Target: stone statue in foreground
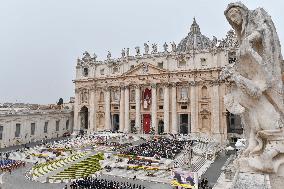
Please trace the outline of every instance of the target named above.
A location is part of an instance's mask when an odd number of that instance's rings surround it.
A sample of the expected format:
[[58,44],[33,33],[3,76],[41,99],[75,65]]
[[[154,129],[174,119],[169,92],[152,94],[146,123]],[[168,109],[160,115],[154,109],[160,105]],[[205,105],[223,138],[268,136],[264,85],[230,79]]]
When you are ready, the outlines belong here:
[[266,173],[277,173],[280,167],[284,162],[284,116],[282,71],[282,59],[280,43],[273,22],[268,14],[264,9],[260,8],[253,10],[249,10],[246,6],[241,3],[230,3],[225,11],[225,15],[228,21],[235,31],[237,35],[240,45],[236,63],[228,65],[221,73],[221,79],[231,79],[235,85],[231,88],[231,92],[224,97],[224,102],[226,107],[231,113],[241,115],[248,141],[248,146],[238,161],[238,165],[240,170],[256,171]]

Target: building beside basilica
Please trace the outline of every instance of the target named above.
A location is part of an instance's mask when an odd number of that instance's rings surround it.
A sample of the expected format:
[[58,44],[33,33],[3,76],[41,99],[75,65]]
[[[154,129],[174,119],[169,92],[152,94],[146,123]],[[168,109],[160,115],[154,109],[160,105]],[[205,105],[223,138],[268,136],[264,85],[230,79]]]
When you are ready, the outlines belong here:
[[74,130],[86,130],[90,132],[105,130],[117,130],[125,132],[151,133],[183,133],[202,134],[211,136],[222,142],[228,138],[228,130],[232,126],[238,130],[240,126],[235,123],[234,117],[227,113],[223,103],[223,96],[229,88],[229,83],[218,79],[219,74],[224,65],[235,62],[235,53],[238,46],[234,33],[230,30],[225,39],[217,40],[215,36],[212,40],[202,34],[195,18],[187,36],[176,46],[174,42],[169,45],[165,43],[162,51],[158,51],[157,43],[150,45],[145,42],[143,53],[139,47],[135,48],[136,55],[129,55],[129,48],[122,50],[121,58],[112,59],[110,51],[105,61],[96,61],[96,55],[92,56],[87,52],[78,60],[76,68],[75,89],[74,124]]
[[22,108],[0,108],[0,148],[2,148],[16,145],[20,145],[32,142],[49,139],[61,137],[66,133],[71,133],[73,130],[73,117],[72,104],[70,107],[57,109],[51,108],[38,109]]

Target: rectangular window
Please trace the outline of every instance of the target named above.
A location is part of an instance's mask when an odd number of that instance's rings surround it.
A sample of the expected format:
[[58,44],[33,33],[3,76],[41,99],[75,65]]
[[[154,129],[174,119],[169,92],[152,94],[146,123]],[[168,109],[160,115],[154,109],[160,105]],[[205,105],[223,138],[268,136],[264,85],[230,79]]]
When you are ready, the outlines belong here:
[[159,106],[159,109],[162,110],[163,108],[163,106]]
[[118,71],[118,67],[113,67],[113,73],[117,73]]
[[48,122],[45,122],[44,125],[44,133],[47,133],[48,129]]
[[20,134],[21,124],[17,123],[16,126],[15,137],[20,137]]
[[4,139],[3,138],[3,126],[0,126],[0,140]]
[[34,135],[35,133],[35,123],[31,123],[31,135]]
[[158,63],[158,67],[161,68],[163,68],[163,62],[159,62],[161,63]]
[[181,109],[187,109],[187,106],[181,106]]
[[135,106],[131,106],[131,109],[135,110]]
[[186,65],[186,61],[182,59],[182,61],[181,59],[178,63],[179,67],[185,67]]
[[67,120],[66,123],[66,130],[70,129],[69,128],[69,120]]
[[57,120],[56,123],[56,131],[59,131],[59,126],[60,120]]
[[201,65],[204,66],[206,65],[206,58],[201,58],[200,61],[201,61]]
[[104,75],[104,69],[101,69],[100,72],[101,75]]

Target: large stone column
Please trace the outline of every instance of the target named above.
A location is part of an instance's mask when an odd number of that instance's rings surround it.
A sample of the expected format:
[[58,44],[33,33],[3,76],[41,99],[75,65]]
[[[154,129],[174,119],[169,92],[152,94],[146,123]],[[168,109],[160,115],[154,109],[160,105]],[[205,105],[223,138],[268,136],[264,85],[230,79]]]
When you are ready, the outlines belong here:
[[120,89],[120,108],[119,123],[119,131],[123,131],[122,132],[124,131],[125,122],[124,118],[125,120],[125,108],[124,110],[125,106],[124,108],[125,104],[125,93],[124,86],[121,86]]
[[156,84],[152,84],[151,87],[151,97],[152,95],[151,99],[152,97],[151,108],[151,123],[152,121],[151,127],[155,129],[155,133],[159,132],[158,131],[157,124],[157,93],[156,95],[157,88]]
[[140,86],[138,85],[136,86],[135,87],[135,101],[136,107],[135,105],[136,110],[135,119],[135,126],[137,130],[138,133],[140,133],[141,129],[141,111],[140,107],[141,109],[140,96]]
[[74,127],[73,131],[76,132],[78,132],[80,129],[80,119],[79,114],[80,108],[79,106],[80,94],[78,89],[75,89],[75,97],[74,112],[74,124],[73,129]]
[[219,91],[219,86],[217,82],[215,83],[213,83],[212,90],[212,97],[211,95],[212,101],[212,111],[212,126],[211,130],[213,135],[215,136],[213,137],[221,142],[220,127],[220,108]]
[[164,87],[164,131],[165,133],[169,133],[169,86],[167,83]]
[[124,106],[125,110],[125,118],[124,122],[125,120],[124,132],[129,133],[130,131],[130,127],[129,112],[129,86],[126,86],[125,89],[125,108]]
[[191,117],[190,115],[191,119],[191,133],[195,133],[198,132],[198,118],[197,120],[198,114],[198,102],[197,104],[198,99],[198,95],[197,91],[198,89],[195,82],[192,82],[190,86],[190,101]]
[[110,130],[111,128],[110,108],[110,88],[106,88],[105,93],[104,97],[105,95],[105,127],[103,127],[107,130]]
[[177,98],[176,91],[176,83],[174,83],[172,84],[171,97],[171,115],[172,125],[172,129],[171,133],[176,134],[178,133],[177,115],[177,109],[176,104],[177,106],[177,101],[176,96]]
[[90,128],[88,129],[88,133],[96,131],[95,130],[95,116],[96,118],[95,113],[95,91],[96,90],[92,89],[90,91],[90,96],[89,105],[90,109],[89,112],[90,110],[89,118]]

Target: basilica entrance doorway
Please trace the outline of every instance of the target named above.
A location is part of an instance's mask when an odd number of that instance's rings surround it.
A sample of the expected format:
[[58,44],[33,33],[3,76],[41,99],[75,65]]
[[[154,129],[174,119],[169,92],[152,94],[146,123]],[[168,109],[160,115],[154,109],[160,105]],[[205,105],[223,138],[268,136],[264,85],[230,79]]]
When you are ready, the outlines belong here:
[[119,114],[113,114],[112,123],[112,131],[118,131],[119,129]]
[[183,134],[188,134],[189,128],[189,121],[188,116],[189,118],[188,114],[180,114],[180,133]]
[[163,120],[159,120],[158,125],[158,134],[160,134],[164,133],[164,121]]
[[88,129],[88,108],[85,106],[83,106],[80,111],[81,124],[80,127],[81,130]]
[[150,128],[151,118],[150,114],[143,114],[143,130],[145,134],[149,134],[150,132]]

